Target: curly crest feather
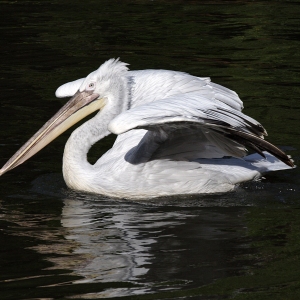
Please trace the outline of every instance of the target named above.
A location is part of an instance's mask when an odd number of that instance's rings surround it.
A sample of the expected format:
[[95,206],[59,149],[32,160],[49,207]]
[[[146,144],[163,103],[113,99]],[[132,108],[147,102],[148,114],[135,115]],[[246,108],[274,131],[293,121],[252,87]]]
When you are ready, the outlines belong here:
[[103,63],[95,72],[98,78],[104,78],[109,76],[110,77],[121,76],[128,71],[128,64],[120,61],[118,57],[117,59],[110,59]]

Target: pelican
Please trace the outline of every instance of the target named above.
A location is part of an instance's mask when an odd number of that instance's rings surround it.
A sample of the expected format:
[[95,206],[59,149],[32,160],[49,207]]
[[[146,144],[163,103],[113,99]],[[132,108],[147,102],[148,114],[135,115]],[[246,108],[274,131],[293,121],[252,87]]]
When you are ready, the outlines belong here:
[[[0,176],[24,162],[73,125],[91,113],[98,111],[96,115],[74,130],[65,146],[63,157],[63,176],[68,187],[76,190],[101,194],[114,197],[137,198],[148,198],[161,196],[227,192],[232,190],[241,182],[259,179],[264,172],[295,168],[292,158],[263,138],[268,133],[259,122],[242,113],[243,103],[234,91],[212,82],[209,78],[196,77],[183,72],[164,70],[143,70],[129,71],[128,64],[122,62],[118,59],[110,59],[86,77],[62,85],[56,91],[56,97],[72,97],[69,101],[35,134],[10,158],[0,171]],[[92,165],[87,161],[87,153],[92,145],[111,133],[118,135],[113,147]],[[247,148],[253,149],[255,153],[247,156]]]

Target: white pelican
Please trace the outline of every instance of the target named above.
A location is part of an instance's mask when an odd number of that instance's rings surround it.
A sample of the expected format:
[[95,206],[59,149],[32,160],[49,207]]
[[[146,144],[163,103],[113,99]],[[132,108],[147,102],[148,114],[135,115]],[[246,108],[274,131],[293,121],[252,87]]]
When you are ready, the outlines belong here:
[[[111,58],[86,77],[60,86],[55,93],[57,97],[72,97],[33,137],[29,139],[3,167],[0,171],[0,175],[14,168],[25,161],[78,121],[95,111],[99,111],[96,115],[74,131],[66,143],[63,158],[63,174],[66,184],[72,189],[116,197],[145,198],[169,195],[224,192],[231,191],[238,183],[258,179],[264,172],[294,167],[293,160],[278,148],[263,139],[267,133],[260,123],[241,112],[243,104],[235,92],[212,82],[207,78],[200,78],[182,72],[163,70],[149,70],[129,71],[126,63]],[[87,160],[87,154],[92,144],[111,133],[118,135],[113,147],[92,166]],[[246,147],[253,149],[257,154],[246,156]]]

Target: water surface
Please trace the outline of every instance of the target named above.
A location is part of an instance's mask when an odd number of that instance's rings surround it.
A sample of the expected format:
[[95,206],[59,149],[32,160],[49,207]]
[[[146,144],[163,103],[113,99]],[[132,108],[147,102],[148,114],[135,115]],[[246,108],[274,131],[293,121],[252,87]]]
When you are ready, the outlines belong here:
[[[61,161],[64,145],[71,129],[23,165],[4,175],[0,181],[0,299],[93,299],[110,298],[133,299],[285,299],[297,299],[300,293],[299,268],[300,235],[299,200],[299,169],[267,174],[262,181],[244,184],[231,193],[218,195],[200,195],[140,201],[114,199],[71,191],[64,184],[61,173]],[[298,164],[300,144],[299,139],[299,1],[63,1],[2,1],[0,27],[1,41],[0,52],[1,76],[0,159],[2,165],[47,120],[60,108],[64,101],[55,99],[54,92],[60,84],[85,76],[110,57],[119,57],[130,64],[131,69],[161,68],[184,71],[199,76],[211,76],[212,80],[237,91],[244,102],[246,113],[259,120],[268,129],[268,140],[286,150]],[[110,136],[93,147],[89,158],[92,162],[110,147],[115,137]]]

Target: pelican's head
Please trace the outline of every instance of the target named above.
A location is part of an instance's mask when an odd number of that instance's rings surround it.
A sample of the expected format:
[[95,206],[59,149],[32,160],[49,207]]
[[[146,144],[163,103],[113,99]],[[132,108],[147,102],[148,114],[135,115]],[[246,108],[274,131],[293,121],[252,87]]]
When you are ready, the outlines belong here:
[[0,171],[0,176],[24,162],[43,148],[61,134],[88,115],[96,111],[101,111],[107,106],[112,106],[112,102],[115,97],[114,94],[118,96],[122,90],[120,87],[123,76],[127,70],[126,64],[114,59],[109,59],[95,71],[91,73],[86,77],[72,82],[67,83],[58,88],[56,92],[56,96],[61,98],[71,96],[73,97],[35,134],[10,158]]

